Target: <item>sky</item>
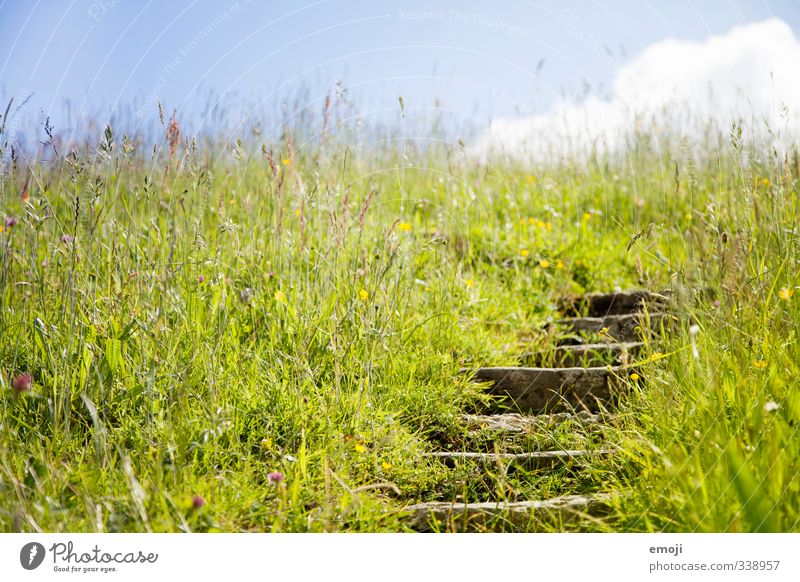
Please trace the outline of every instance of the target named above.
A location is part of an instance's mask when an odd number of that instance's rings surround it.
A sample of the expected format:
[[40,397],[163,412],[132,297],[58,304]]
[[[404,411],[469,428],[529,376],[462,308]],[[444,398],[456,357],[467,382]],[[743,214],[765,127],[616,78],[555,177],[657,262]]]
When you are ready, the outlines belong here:
[[583,159],[594,152],[627,152],[638,140],[647,139],[658,148],[681,147],[685,140],[716,152],[720,140],[728,141],[732,134],[740,131],[742,140],[770,150],[786,151],[796,145],[800,136],[800,42],[790,27],[781,19],[771,18],[762,22],[739,24],[724,34],[713,35],[702,41],[668,39],[652,44],[616,70],[608,96],[589,95],[579,100],[560,100],[543,112],[527,116],[494,120],[471,145],[471,151],[483,158],[508,156],[535,161],[556,161],[564,156],[576,155]]
[[[711,36],[729,34],[734,28],[776,19],[795,37],[800,36],[800,3],[795,0],[725,1],[721,0],[656,2],[652,0],[587,2],[435,0],[394,2],[335,0],[296,1],[222,0],[0,0],[0,98],[27,104],[15,114],[21,119],[49,115],[55,128],[66,128],[90,118],[100,123],[117,116],[142,125],[157,116],[156,100],[203,125],[212,123],[203,113],[208,103],[241,104],[240,114],[275,112],[299,97],[319,108],[339,81],[359,103],[359,113],[365,121],[399,115],[398,97],[402,94],[407,116],[429,112],[438,104],[450,123],[488,125],[490,120],[529,121],[580,99],[586,92],[611,102],[619,97],[621,72],[632,66],[653,47],[671,42],[705,44]],[[679,52],[639,65],[639,71],[662,65],[679,75],[674,63],[696,53]],[[720,63],[699,57],[711,67]]]

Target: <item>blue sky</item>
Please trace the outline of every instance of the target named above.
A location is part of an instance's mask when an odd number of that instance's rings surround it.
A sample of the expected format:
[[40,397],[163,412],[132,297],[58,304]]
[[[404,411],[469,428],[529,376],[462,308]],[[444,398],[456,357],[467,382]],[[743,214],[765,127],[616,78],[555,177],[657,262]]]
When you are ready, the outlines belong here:
[[247,103],[248,110],[274,111],[305,89],[307,99],[319,103],[339,79],[358,97],[365,118],[398,109],[397,97],[402,94],[409,110],[432,107],[438,97],[451,118],[482,122],[490,118],[533,115],[551,106],[565,93],[578,95],[585,85],[602,94],[613,80],[615,71],[650,44],[669,38],[699,41],[739,25],[776,17],[789,24],[796,36],[800,30],[800,4],[796,0],[675,2],[636,1],[568,2],[509,0],[503,2],[449,1],[360,2],[340,0],[301,1],[217,0],[148,1],[117,0],[0,0],[0,95],[4,100],[32,95],[25,112],[50,114],[56,127],[81,114],[102,121],[113,113],[141,119],[156,115],[155,99],[188,115],[199,112],[211,91],[229,102]]

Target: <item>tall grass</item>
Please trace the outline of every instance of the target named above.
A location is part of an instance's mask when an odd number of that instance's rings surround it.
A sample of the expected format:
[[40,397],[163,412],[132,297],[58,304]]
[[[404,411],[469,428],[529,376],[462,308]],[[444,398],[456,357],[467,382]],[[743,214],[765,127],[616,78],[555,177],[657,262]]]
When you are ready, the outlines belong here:
[[[471,161],[457,142],[426,147],[338,138],[325,105],[324,139],[290,130],[264,147],[253,135],[211,147],[181,136],[179,119],[164,119],[164,140],[152,151],[107,129],[92,147],[65,148],[49,162],[20,160],[1,184],[4,228],[0,238],[0,528],[6,531],[395,531],[403,528],[401,508],[419,500],[527,499],[598,490],[622,492],[616,511],[606,520],[563,527],[607,531],[750,531],[798,529],[798,441],[797,348],[798,160],[734,140],[715,151],[652,147],[661,137],[646,136],[621,157],[536,167],[510,161],[500,167]],[[680,328],[642,356],[632,397],[603,429],[569,426],[530,437],[537,448],[617,445],[626,453],[580,473],[477,473],[471,467],[446,468],[420,454],[444,446],[472,446],[459,417],[487,398],[457,371],[467,365],[513,363],[516,355],[550,341],[543,329],[563,294],[633,287],[683,290]],[[30,373],[30,390],[14,381]],[[686,289],[711,289],[693,296]]]

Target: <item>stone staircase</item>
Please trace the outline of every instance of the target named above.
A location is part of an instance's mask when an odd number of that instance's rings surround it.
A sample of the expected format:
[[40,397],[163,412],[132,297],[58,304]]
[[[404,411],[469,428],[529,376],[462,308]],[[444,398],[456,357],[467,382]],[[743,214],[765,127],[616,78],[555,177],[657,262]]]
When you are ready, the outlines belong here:
[[[534,367],[488,367],[464,371],[476,382],[485,383],[489,392],[514,411],[494,414],[466,414],[462,419],[469,432],[489,431],[504,445],[521,435],[545,433],[560,425],[601,429],[630,384],[626,367],[649,341],[656,341],[674,322],[669,294],[633,291],[605,294],[593,294],[563,301],[559,308],[564,318],[555,321],[549,331],[556,340],[550,350],[520,354],[520,362]],[[406,508],[410,527],[422,531],[434,529],[449,531],[524,529],[532,523],[562,524],[579,519],[600,518],[609,511],[612,495],[599,489],[590,494],[561,496],[537,500],[464,502],[460,500],[419,503]],[[534,476],[558,469],[585,470],[604,458],[620,454],[611,446],[581,449],[531,450],[503,452],[504,446],[495,446],[495,451],[440,451],[426,454],[452,468],[468,463],[476,465],[478,471],[504,475],[511,471],[531,471]]]

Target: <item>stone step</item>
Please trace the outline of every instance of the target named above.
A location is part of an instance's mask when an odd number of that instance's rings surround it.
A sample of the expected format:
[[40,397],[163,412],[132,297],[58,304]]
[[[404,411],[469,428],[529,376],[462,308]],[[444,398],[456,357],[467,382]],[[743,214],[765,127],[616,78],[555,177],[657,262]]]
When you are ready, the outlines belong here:
[[643,290],[631,290],[622,292],[602,293],[593,293],[577,297],[563,299],[560,304],[560,308],[565,314],[577,316],[585,314],[591,317],[602,317],[610,315],[620,315],[636,313],[641,311],[646,307],[663,308],[669,302],[670,291],[666,290],[659,293],[655,293]]
[[648,330],[658,330],[662,323],[666,324],[669,320],[668,314],[659,312],[648,314],[611,315],[604,317],[584,317],[563,319],[555,321],[556,325],[563,326],[573,333],[597,336],[599,340],[610,343],[624,343],[639,342]]
[[405,511],[409,512],[408,524],[416,530],[428,530],[440,524],[449,529],[455,529],[463,531],[499,525],[504,523],[523,528],[533,522],[562,523],[573,521],[583,516],[600,517],[609,513],[612,495],[599,493],[592,495],[569,495],[550,499],[518,502],[489,502],[467,503],[435,502],[421,503],[407,507]]
[[641,342],[625,342],[621,343],[598,343],[567,345],[556,346],[552,349],[525,353],[520,358],[524,363],[536,366],[550,365],[560,367],[572,367],[578,365],[587,365],[593,363],[602,363],[626,364],[641,351],[645,344]]
[[614,454],[614,449],[598,449],[596,450],[568,450],[540,451],[524,453],[497,453],[475,452],[436,452],[423,454],[425,457],[439,459],[452,468],[459,461],[467,461],[474,462],[484,465],[495,465],[501,467],[523,468],[528,470],[552,468],[578,461]]
[[517,413],[494,414],[490,415],[469,414],[461,416],[469,431],[477,431],[486,430],[505,433],[523,433],[532,432],[561,423],[574,422],[578,424],[601,424],[602,416],[584,411],[573,413],[562,413],[535,415],[525,415]]
[[490,393],[508,397],[513,405],[521,411],[552,412],[560,410],[584,410],[596,413],[600,408],[599,404],[611,401],[613,396],[617,396],[617,374],[621,367],[608,367],[574,368],[487,367],[475,370],[471,379],[480,382],[491,382]]

